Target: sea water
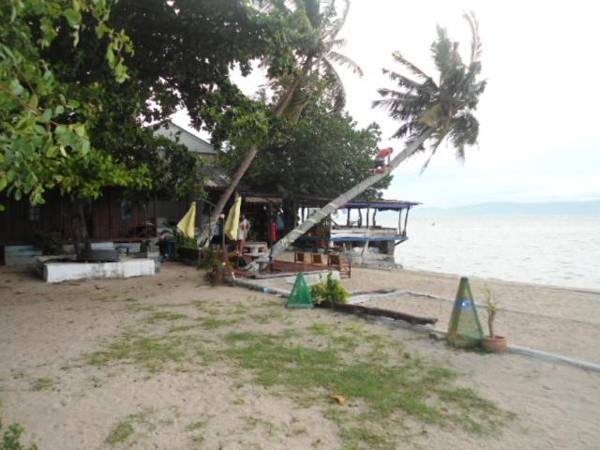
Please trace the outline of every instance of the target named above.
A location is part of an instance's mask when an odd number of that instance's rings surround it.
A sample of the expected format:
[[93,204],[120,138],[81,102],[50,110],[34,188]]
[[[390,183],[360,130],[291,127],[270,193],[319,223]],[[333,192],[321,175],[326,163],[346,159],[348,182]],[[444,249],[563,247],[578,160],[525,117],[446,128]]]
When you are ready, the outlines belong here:
[[600,216],[450,216],[446,215],[424,216],[411,211],[407,229],[409,240],[397,246],[395,253],[396,262],[408,269],[414,269],[523,282],[600,290]]

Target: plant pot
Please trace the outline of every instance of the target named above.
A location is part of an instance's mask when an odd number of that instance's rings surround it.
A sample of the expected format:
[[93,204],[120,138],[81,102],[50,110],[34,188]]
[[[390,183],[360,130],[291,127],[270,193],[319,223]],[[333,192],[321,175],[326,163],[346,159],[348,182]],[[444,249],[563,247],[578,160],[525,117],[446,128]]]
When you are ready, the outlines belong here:
[[483,339],[482,343],[484,348],[492,352],[497,353],[501,353],[505,351],[507,347],[507,341],[505,337],[501,336],[496,336],[492,337],[488,336]]

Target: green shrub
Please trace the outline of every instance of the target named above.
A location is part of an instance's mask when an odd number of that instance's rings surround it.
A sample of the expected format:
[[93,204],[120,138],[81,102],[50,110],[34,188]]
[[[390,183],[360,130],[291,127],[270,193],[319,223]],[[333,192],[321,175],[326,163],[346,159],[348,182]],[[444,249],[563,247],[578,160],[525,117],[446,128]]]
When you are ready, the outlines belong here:
[[184,248],[185,249],[191,249],[198,250],[198,245],[196,237],[188,237],[183,234],[177,227],[171,227],[174,236],[175,244],[176,249]]
[[322,302],[327,301],[333,303],[346,303],[350,294],[341,284],[339,280],[334,279],[331,272],[328,273],[326,281],[322,281],[316,284],[311,287],[311,294],[315,303],[319,304]]
[[20,442],[20,438],[24,431],[24,429],[21,425],[17,424],[13,424],[4,429],[1,420],[0,423],[0,434],[1,438],[0,443],[0,450],[38,450],[38,448],[34,443],[29,447],[23,446]]

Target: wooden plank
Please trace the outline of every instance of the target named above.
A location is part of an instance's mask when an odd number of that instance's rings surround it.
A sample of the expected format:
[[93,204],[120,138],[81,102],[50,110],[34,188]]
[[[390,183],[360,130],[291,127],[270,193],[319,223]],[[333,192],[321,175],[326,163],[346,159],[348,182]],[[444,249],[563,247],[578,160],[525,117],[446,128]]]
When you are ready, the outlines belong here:
[[355,314],[362,314],[390,318],[396,320],[402,320],[410,323],[423,325],[428,324],[435,324],[438,319],[436,318],[415,316],[411,314],[377,308],[368,307],[360,305],[332,303],[326,301],[316,305],[317,307],[331,308],[337,311]]

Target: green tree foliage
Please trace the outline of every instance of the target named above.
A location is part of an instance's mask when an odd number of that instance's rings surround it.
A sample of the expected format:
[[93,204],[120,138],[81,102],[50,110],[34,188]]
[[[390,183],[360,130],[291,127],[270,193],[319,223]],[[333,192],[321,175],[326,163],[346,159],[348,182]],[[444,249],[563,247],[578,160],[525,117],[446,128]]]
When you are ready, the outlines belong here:
[[[45,54],[61,34],[68,37],[71,47],[78,46],[86,15],[96,40],[104,42],[104,51],[101,55],[102,65],[109,66],[112,78],[117,84],[129,78],[123,62],[123,54],[131,51],[130,42],[125,34],[115,31],[107,25],[110,9],[108,0],[12,0],[0,4],[0,191],[5,190],[17,200],[27,195],[32,203],[42,203],[45,189],[59,186],[66,191],[82,188],[86,194],[96,194],[97,184],[127,184],[137,176],[114,164],[111,157],[91,147],[87,125],[90,117],[94,114],[93,107],[74,98],[70,89],[57,75],[56,67],[50,64]],[[79,170],[79,166],[96,174],[101,181],[87,185]]]
[[225,139],[234,130],[239,133],[255,130],[253,136],[263,137],[267,134],[268,116],[261,104],[247,99],[229,79],[229,71],[237,63],[245,74],[250,70],[250,60],[261,57],[269,61],[269,73],[273,76],[287,71],[295,62],[284,32],[288,19],[252,8],[243,0],[124,0],[117,2],[110,0],[13,0],[0,5],[0,188],[18,200],[27,195],[32,203],[42,203],[45,190],[55,188],[80,199],[98,197],[105,186],[122,186],[135,190],[165,190],[178,195],[199,191],[201,185],[200,162],[182,148],[152,136],[152,130],[144,130],[144,122],[163,120],[183,105],[190,111],[195,126],[214,131],[216,140]]
[[[275,27],[277,39],[272,40],[275,44],[267,54],[266,60],[269,68],[268,74],[275,101],[271,106],[271,111],[267,111],[264,104],[256,107],[262,114],[258,115],[243,114],[236,120],[229,120],[233,125],[230,130],[243,130],[251,145],[239,147],[247,149],[245,157],[240,160],[237,169],[233,171],[230,185],[222,194],[213,211],[210,222],[215,224],[223,209],[257,155],[259,150],[274,143],[273,136],[279,140],[278,127],[269,126],[274,123],[278,125],[281,118],[288,121],[288,125],[296,122],[304,109],[309,103],[325,93],[333,102],[335,111],[341,110],[344,102],[344,89],[332,62],[345,65],[360,73],[360,68],[348,58],[337,52],[338,48],[344,45],[344,41],[337,38],[347,16],[349,1],[344,0],[345,8],[341,15],[337,14],[335,0],[329,3],[318,0],[299,0],[292,2],[277,0],[255,2],[269,12],[268,17],[281,28]],[[202,241],[210,236],[210,230],[204,229]],[[322,91],[324,85],[328,90]]]
[[[360,129],[349,114],[340,112],[331,112],[328,102],[318,102],[307,107],[295,127],[288,130],[290,134],[285,142],[267,147],[260,152],[244,179],[244,184],[255,190],[265,192],[277,192],[286,198],[292,199],[307,196],[314,196],[330,198],[351,187],[371,173],[380,135],[379,127],[374,123],[365,128]],[[224,158],[226,165],[236,167],[245,154],[244,149],[236,148],[228,152]],[[373,198],[380,197],[380,190],[388,186],[392,177],[388,177],[363,194],[363,198]]]

